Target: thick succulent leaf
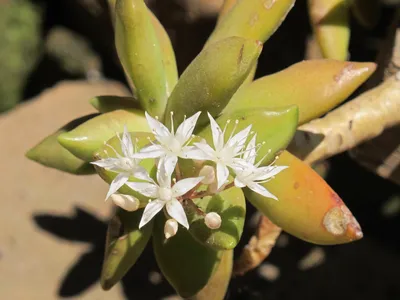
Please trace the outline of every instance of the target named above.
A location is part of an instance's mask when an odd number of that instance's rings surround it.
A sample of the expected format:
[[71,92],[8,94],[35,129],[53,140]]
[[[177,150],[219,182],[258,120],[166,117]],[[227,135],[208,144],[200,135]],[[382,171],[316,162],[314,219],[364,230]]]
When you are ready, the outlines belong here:
[[152,221],[139,230],[138,227],[142,214],[142,210],[133,212],[128,212],[118,208],[115,215],[111,220],[108,226],[105,255],[100,281],[103,289],[108,290],[121,280],[122,278],[135,263],[145,248],[152,234],[153,223]]
[[319,175],[309,166],[285,150],[275,164],[280,165],[289,166],[289,168],[281,172],[272,180],[262,185],[278,198],[278,201],[264,197],[245,188],[245,196],[251,203],[274,223],[289,233],[301,239],[312,243],[326,245],[340,244],[349,242],[360,239],[363,235],[360,227],[358,223],[341,199]]
[[169,96],[174,88],[178,80],[178,73],[175,56],[174,50],[168,34],[163,26],[150,10],[149,11],[151,19],[153,25],[161,48],[162,53],[162,59],[164,67],[166,79],[166,87],[167,95]]
[[[108,158],[110,157],[113,158],[117,157],[115,151],[121,155],[122,155],[121,143],[120,142],[119,137],[115,136],[106,142],[106,145],[103,144],[93,156],[92,160],[98,160]],[[149,138],[154,140],[154,136],[152,134],[141,132],[133,132],[135,133],[130,133],[131,139],[137,146],[139,149],[150,143],[149,142]],[[124,184],[119,190],[120,193],[125,194],[131,195],[137,198],[140,202],[140,206],[143,207],[148,203],[148,198],[135,191],[134,191]],[[95,165],[95,169],[101,178],[106,182],[110,184],[118,174],[118,173],[106,170]],[[154,168],[155,164],[154,159],[145,159],[140,162],[140,165],[146,169],[148,173],[151,173],[156,169]],[[141,181],[133,177],[130,177],[129,181],[135,182],[136,181]]]
[[164,224],[166,220],[163,214],[158,214],[156,217],[153,232],[153,246],[156,259],[159,267],[165,277],[179,295],[185,298],[191,297],[203,289],[212,277],[220,262],[223,252],[214,250],[201,244],[192,237],[187,230],[180,226],[177,234],[173,237],[166,241],[164,235]]
[[192,300],[211,300],[209,299],[218,300],[223,300],[227,291],[231,276],[232,272],[233,258],[233,250],[228,250],[223,252],[220,263],[216,271],[207,284],[203,289],[194,296],[189,299]]
[[193,212],[188,214],[188,218],[190,225],[189,232],[199,241],[206,245],[215,249],[224,250],[234,249],[238,243],[242,235],[246,211],[246,204],[242,189],[234,187],[223,191],[212,197],[210,196],[195,200],[194,203],[206,213],[215,212],[220,215],[222,220],[221,227],[218,229],[212,230],[207,227],[204,222],[204,217],[198,215]]
[[308,0],[309,12],[312,27],[322,53],[325,58],[340,60],[347,60],[350,35],[349,18],[349,5],[347,0]]
[[[273,109],[268,109],[256,108],[239,110],[228,114],[224,114],[217,119],[217,123],[223,128],[228,120],[232,120],[227,126],[225,137],[227,139],[235,126],[234,120],[239,120],[236,130],[236,133],[250,125],[252,125],[252,129],[257,135],[257,143],[265,142],[265,145],[261,147],[257,154],[257,161],[265,156],[262,166],[263,165],[270,163],[278,153],[286,148],[292,139],[297,127],[298,114],[298,110],[296,106],[291,106],[289,107]],[[212,143],[212,135],[210,126],[208,126],[199,133],[199,136],[203,137],[210,143]]]
[[344,62],[332,60],[311,60],[298,63],[280,72],[261,78],[242,88],[235,94],[222,113],[229,113],[236,110],[247,108],[268,108],[292,105],[297,105],[299,109],[299,125],[305,123],[324,114],[343,101],[355,91],[376,69],[376,65],[371,63]]
[[351,5],[352,11],[358,22],[363,26],[369,29],[375,27],[378,23],[381,16],[381,0],[352,0]]
[[72,154],[66,149],[59,144],[58,139],[59,135],[72,130],[84,122],[89,120],[96,116],[96,114],[92,114],[75,120],[69,123],[47,137],[25,154],[28,158],[48,167],[54,168],[69,173],[81,175],[91,174],[95,173],[93,166],[86,162],[78,158]]
[[135,98],[131,97],[109,96],[98,96],[96,97],[95,97],[90,100],[90,104],[101,113],[105,113],[116,110],[121,109],[140,109],[140,105]]
[[147,124],[147,122],[142,111],[132,109],[130,110],[117,110],[100,115],[80,125],[74,129],[68,132],[60,134],[58,138],[59,143],[73,154],[83,160],[89,162],[93,161],[93,154],[102,147],[104,143],[117,134],[123,132],[125,124],[127,127],[128,131],[139,131],[146,132],[150,130]]
[[[216,43],[202,51],[187,68],[179,80],[168,101],[165,124],[170,125],[169,113],[173,110],[175,119],[178,124],[183,121],[185,115],[190,116],[199,111],[208,111],[214,116],[219,114],[229,101],[232,96],[243,82],[250,72],[261,51],[261,45],[259,42],[238,37],[232,37]],[[207,114],[202,114],[199,119],[198,124],[204,124],[208,122]]]
[[296,0],[242,0],[237,2],[221,20],[208,40],[209,45],[217,41],[233,36],[237,36],[261,41],[264,43],[277,29],[279,27],[294,4]]
[[167,94],[166,78],[160,43],[158,39],[147,8],[143,0],[117,0],[115,8],[115,41],[118,55],[128,78],[132,86],[134,86],[136,94],[144,110],[148,111],[151,115],[163,117],[168,95]]

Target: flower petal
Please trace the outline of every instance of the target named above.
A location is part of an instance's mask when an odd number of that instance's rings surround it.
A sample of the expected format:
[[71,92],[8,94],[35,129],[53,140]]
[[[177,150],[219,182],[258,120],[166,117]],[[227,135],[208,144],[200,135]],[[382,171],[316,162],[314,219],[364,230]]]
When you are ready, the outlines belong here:
[[256,138],[257,134],[255,134],[250,141],[247,146],[245,151],[243,155],[243,159],[249,163],[253,164],[255,163],[256,155]]
[[189,226],[186,214],[180,202],[176,199],[172,199],[172,200],[167,202],[166,207],[166,209],[169,215],[173,218],[179,223],[187,229],[189,228]]
[[134,154],[134,150],[133,145],[130,134],[128,132],[126,124],[124,127],[124,131],[122,135],[121,142],[121,148],[124,156],[126,157],[130,157]]
[[150,176],[147,171],[143,167],[137,166],[132,172],[132,174],[135,178],[149,182],[154,183],[154,181]]
[[203,151],[208,157],[207,160],[214,160],[215,158],[215,150],[210,146],[206,143],[195,143],[194,145],[199,149]]
[[223,147],[224,141],[224,135],[220,127],[210,113],[208,113],[208,117],[209,117],[212,134],[214,146],[215,149],[220,149]]
[[167,127],[157,120],[149,115],[146,111],[145,114],[147,121],[152,133],[154,134],[157,139],[157,136],[162,137],[170,136],[171,135]]
[[227,145],[229,147],[235,147],[235,151],[236,153],[241,151],[246,141],[251,130],[252,125],[249,125],[249,126],[242,130],[236,134],[231,138],[228,140]]
[[171,187],[171,177],[173,170],[174,169],[168,168],[167,169],[166,164],[165,160],[166,158],[165,156],[160,159],[158,164],[156,176],[157,176],[157,181],[160,187]]
[[251,189],[253,191],[265,197],[275,199],[273,200],[278,200],[278,198],[271,193],[265,188],[259,184],[255,183],[253,183],[246,186]]
[[173,172],[175,169],[178,159],[179,158],[175,155],[166,155],[160,159],[159,165],[163,163],[166,174],[168,174],[169,178],[168,183],[170,185],[168,185],[170,188],[171,180],[171,176]]
[[119,160],[118,158],[105,158],[107,159],[96,160],[98,161],[91,162],[91,164],[107,169],[115,166]]
[[198,119],[201,113],[200,111],[195,114],[180,124],[176,132],[175,136],[177,139],[181,144],[182,145],[186,143],[187,141],[191,136],[195,128]]
[[166,152],[164,148],[160,145],[151,145],[141,149],[141,151],[132,155],[133,158],[143,159],[150,158],[157,158],[162,156],[165,155]]
[[175,184],[172,188],[173,197],[177,197],[183,195],[193,188],[204,179],[204,176],[200,177],[196,177],[186,178],[179,181]]
[[154,198],[156,198],[158,195],[158,186],[154,184],[146,182],[126,182],[126,185],[135,191],[147,197]]
[[121,173],[117,175],[111,183],[109,189],[109,190],[106,196],[106,200],[113,194],[118,191],[118,189],[122,187],[128,180],[129,176],[125,173]]
[[196,147],[186,147],[184,148],[183,148],[181,157],[185,159],[204,160],[209,160],[210,158],[211,157],[202,150]]
[[262,167],[257,169],[256,172],[257,176],[253,179],[258,181],[261,180],[265,180],[272,177],[276,175],[285,169],[289,168],[287,167],[289,166],[269,166],[265,167]]
[[225,184],[228,178],[229,174],[229,170],[226,166],[221,163],[217,163],[216,172],[217,170],[217,187],[218,189],[221,188],[222,185]]
[[237,176],[234,181],[234,185],[239,188],[243,188],[247,185],[245,184],[241,181],[240,180]]
[[139,229],[143,227],[145,225],[164,207],[165,203],[164,201],[157,199],[148,203],[145,208],[140,222],[139,225]]

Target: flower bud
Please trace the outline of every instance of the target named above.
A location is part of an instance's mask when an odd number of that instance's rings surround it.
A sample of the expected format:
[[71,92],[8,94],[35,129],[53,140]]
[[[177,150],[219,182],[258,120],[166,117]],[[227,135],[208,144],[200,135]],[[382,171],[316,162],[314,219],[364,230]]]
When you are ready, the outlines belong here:
[[214,212],[207,213],[204,220],[207,227],[211,229],[218,229],[221,225],[221,218],[219,214]]
[[138,199],[130,195],[122,194],[112,194],[110,197],[114,204],[122,208],[127,211],[136,211],[139,207],[140,203]]
[[165,222],[164,231],[165,238],[168,239],[172,237],[177,233],[178,229],[178,224],[176,220],[174,219],[170,219]]
[[201,182],[201,183],[206,184],[210,184],[214,182],[215,180],[215,171],[213,167],[208,165],[206,165],[201,169],[199,173],[199,177],[204,177],[204,178]]

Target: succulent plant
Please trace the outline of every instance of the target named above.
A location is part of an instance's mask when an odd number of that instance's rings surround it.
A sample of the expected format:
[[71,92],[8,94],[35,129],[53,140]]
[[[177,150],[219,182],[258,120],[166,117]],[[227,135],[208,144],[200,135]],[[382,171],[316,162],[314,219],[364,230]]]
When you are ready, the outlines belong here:
[[141,0],[116,0],[115,5],[115,31],[117,52],[132,90],[133,97],[100,96],[90,101],[100,113],[79,118],[52,134],[27,153],[28,157],[47,166],[74,174],[96,173],[111,186],[107,197],[116,204],[115,214],[110,221],[101,281],[103,289],[111,289],[135,263],[151,239],[158,265],[166,278],[181,297],[196,299],[223,299],[231,276],[233,252],[241,237],[245,221],[246,205],[251,204],[283,230],[308,242],[325,245],[348,243],[362,238],[361,228],[342,200],[310,166],[286,150],[299,126],[323,115],[349,97],[375,70],[375,64],[329,60],[303,61],[277,73],[252,81],[257,62],[263,44],[279,26],[294,4],[295,0],[250,0],[226,1],[217,25],[203,49],[178,79],[174,53],[166,31]]

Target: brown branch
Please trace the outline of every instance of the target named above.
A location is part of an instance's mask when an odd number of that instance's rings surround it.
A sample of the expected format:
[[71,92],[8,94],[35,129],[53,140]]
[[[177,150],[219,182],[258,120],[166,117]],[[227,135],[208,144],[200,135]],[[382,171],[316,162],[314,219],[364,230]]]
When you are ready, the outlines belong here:
[[248,243],[244,248],[239,259],[235,261],[233,271],[233,275],[243,275],[247,272],[255,268],[262,263],[263,260],[268,257],[278,238],[282,230],[281,228],[274,224],[265,216],[261,216],[255,236],[252,236]]

